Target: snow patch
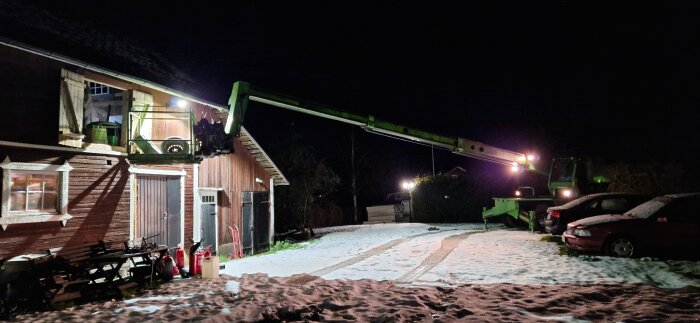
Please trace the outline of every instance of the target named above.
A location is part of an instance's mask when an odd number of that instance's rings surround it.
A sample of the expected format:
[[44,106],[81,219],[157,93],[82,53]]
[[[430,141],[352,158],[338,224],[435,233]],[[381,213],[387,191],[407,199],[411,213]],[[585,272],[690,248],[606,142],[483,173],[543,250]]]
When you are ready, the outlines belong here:
[[228,280],[230,281],[226,281],[225,289],[227,292],[231,292],[235,294],[241,293],[240,292],[240,283],[236,281]]
[[124,303],[129,304],[131,304],[142,301],[148,301],[169,300],[184,299],[193,297],[194,295],[192,294],[183,294],[185,295],[171,296],[153,296],[149,297],[135,298],[124,300]]
[[544,321],[554,321],[572,323],[586,323],[592,321],[576,319],[575,317],[571,316],[542,316],[531,313],[523,309],[519,308],[509,308],[526,317]]

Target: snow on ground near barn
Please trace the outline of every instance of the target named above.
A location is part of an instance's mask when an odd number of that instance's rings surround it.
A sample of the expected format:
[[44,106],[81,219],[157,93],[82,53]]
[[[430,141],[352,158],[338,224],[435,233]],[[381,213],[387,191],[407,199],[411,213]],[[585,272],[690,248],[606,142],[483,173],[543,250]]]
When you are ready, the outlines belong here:
[[[687,285],[700,287],[700,261],[669,261],[645,259],[625,259],[588,255],[576,257],[560,256],[558,243],[540,241],[543,235],[520,230],[511,230],[500,227],[484,232],[482,224],[433,225],[412,223],[336,227],[319,230],[323,237],[300,250],[290,250],[270,255],[262,255],[226,263],[226,268],[222,273],[233,276],[245,274],[261,273],[282,277],[305,273],[328,279],[351,279],[397,280],[410,285],[446,285],[503,283],[526,284],[603,283],[627,282],[648,284],[664,288],[679,288]],[[467,234],[467,236],[458,236],[451,251],[445,250],[444,259],[434,259],[449,236]],[[436,227],[440,230],[427,230]]]

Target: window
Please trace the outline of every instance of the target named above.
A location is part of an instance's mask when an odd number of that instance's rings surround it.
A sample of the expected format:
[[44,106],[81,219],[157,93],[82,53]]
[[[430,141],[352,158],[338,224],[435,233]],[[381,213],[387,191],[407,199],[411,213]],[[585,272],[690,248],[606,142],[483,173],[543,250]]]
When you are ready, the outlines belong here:
[[73,169],[67,162],[62,165],[11,162],[9,156],[0,165],[3,177],[2,186],[2,200],[0,216],[0,226],[4,230],[11,224],[59,221],[63,224],[72,217],[67,213],[68,197],[68,173]]
[[35,211],[58,212],[57,195],[58,172],[42,172],[15,170],[10,170],[10,187],[11,191],[10,200],[10,212],[25,211]]
[[619,211],[621,212],[626,210],[627,206],[627,200],[624,198],[613,198],[611,199],[605,199],[601,201],[601,209],[604,211]]
[[110,89],[107,85],[99,83],[93,82],[87,82],[88,87],[89,89],[90,95],[95,95],[108,94]]
[[698,199],[686,198],[678,198],[673,201],[666,207],[657,213],[659,217],[665,217],[669,218],[672,222],[683,223],[697,223],[698,221],[697,212],[693,211],[697,208],[698,203]]
[[84,86],[87,90],[83,104],[83,126],[85,137],[85,142],[91,144],[108,144],[111,146],[117,146],[121,145],[121,137],[123,118],[123,111],[125,96],[125,90],[89,80],[84,80]]

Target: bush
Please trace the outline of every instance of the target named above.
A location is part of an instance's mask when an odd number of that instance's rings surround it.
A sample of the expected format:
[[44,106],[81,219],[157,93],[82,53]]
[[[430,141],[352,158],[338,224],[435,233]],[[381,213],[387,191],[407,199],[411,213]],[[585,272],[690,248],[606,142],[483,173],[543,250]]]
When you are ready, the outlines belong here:
[[446,223],[463,222],[482,222],[481,212],[484,205],[488,205],[491,200],[490,194],[485,192],[476,179],[465,177],[454,178],[449,176],[439,175],[437,176],[427,176],[418,179],[416,187],[412,193],[413,213],[413,221],[418,222]]

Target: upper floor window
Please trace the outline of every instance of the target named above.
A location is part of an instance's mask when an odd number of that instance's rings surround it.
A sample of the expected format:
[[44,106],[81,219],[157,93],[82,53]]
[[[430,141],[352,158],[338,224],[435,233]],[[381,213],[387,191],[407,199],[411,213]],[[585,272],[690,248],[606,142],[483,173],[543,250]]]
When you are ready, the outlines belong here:
[[89,89],[90,95],[94,95],[109,94],[110,87],[104,84],[89,81],[88,80],[87,85]]

